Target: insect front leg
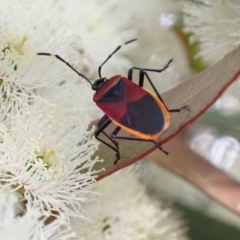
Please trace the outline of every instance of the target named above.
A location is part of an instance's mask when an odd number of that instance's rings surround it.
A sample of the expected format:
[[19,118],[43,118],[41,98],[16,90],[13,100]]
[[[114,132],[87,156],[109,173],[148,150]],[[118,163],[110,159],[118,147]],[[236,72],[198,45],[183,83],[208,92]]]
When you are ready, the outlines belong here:
[[[105,115],[99,120],[99,121],[97,125],[97,130],[95,132],[95,137],[96,139],[104,144],[110,148],[114,151],[116,152],[116,160],[114,162],[115,165],[120,158],[120,154],[118,146],[119,145],[117,141],[112,139],[104,130],[112,121]],[[114,147],[99,137],[99,134],[102,133],[116,146]]]

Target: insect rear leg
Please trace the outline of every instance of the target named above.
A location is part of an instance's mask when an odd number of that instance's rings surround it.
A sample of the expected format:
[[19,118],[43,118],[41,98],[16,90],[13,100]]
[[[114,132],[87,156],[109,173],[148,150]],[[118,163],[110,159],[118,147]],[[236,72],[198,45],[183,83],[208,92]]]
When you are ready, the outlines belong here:
[[[98,128],[97,129],[95,132],[95,137],[96,139],[104,144],[110,148],[114,151],[116,152],[116,160],[114,162],[115,165],[120,158],[120,153],[118,147],[118,142],[114,139],[113,139],[103,130],[112,122],[105,114],[99,121],[97,125]],[[116,146],[114,147],[99,137],[99,134],[102,133]]]
[[170,153],[168,152],[162,148],[163,147],[156,142],[157,141],[151,140],[147,140],[139,138],[124,137],[120,136],[115,136],[116,139],[129,140],[138,141],[153,142],[157,148],[167,155]]

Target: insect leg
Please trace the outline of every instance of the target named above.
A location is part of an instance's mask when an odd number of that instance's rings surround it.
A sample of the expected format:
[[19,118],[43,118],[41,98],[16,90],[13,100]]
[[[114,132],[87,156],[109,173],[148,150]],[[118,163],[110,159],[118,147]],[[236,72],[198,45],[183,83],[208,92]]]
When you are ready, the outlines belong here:
[[[119,49],[123,46],[121,45],[119,45],[105,60],[99,67],[98,70],[98,72],[100,79],[102,78],[101,73],[101,69],[104,64],[119,50],[121,50]],[[125,42],[124,45],[126,45],[133,42],[137,40],[136,37],[135,39],[131,39],[131,40]]]
[[[118,147],[119,143],[115,140],[117,135],[121,129],[121,127],[117,126],[110,135],[109,138],[111,138],[111,141],[115,143],[118,149]],[[115,166],[120,158],[120,155],[119,158],[114,161],[114,164]]]
[[117,139],[129,140],[138,141],[153,142],[157,148],[167,155],[170,153],[168,152],[162,148],[163,147],[156,142],[157,141],[152,140],[148,140],[139,138],[123,137],[119,136],[115,136],[116,140]]
[[144,81],[144,76],[146,76],[150,84],[154,90],[159,99],[160,99],[165,106],[168,111],[171,112],[181,112],[182,110],[187,108],[187,106],[184,106],[180,108],[176,109],[168,109],[168,108],[163,100],[161,96],[154,85],[147,72],[148,71],[153,72],[157,72],[159,73],[167,69],[172,61],[174,60],[172,59],[170,59],[166,65],[161,69],[144,68],[138,67],[133,67],[129,69],[128,74],[128,80],[129,78],[132,82],[132,76],[133,70],[138,70],[140,71],[139,80],[139,86],[143,87]]
[[[114,136],[117,135],[117,134],[120,130],[121,128],[120,127],[116,127],[116,128],[112,133],[108,135],[105,131],[102,131],[103,135],[104,134],[117,148],[119,144],[114,138]],[[98,127],[99,128],[104,125],[107,124],[103,130],[112,122],[107,115],[104,115],[99,121],[97,125]]]
[[121,129],[121,127],[117,126],[114,130],[110,135],[111,138],[114,142],[117,135]]
[[129,69],[128,74],[128,79],[132,80],[132,74],[134,69],[137,70],[149,71],[153,72],[157,72],[159,73],[167,69],[172,61],[174,60],[172,59],[171,58],[168,62],[163,68],[159,69],[145,68],[137,67],[133,67]]
[[[97,125],[98,128],[97,129],[95,132],[95,137],[96,139],[104,144],[116,152],[116,161],[115,159],[114,163],[115,165],[120,158],[120,155],[118,147],[118,145],[117,141],[111,138],[104,130],[112,121],[105,115],[99,120],[99,121]],[[115,148],[111,145],[102,139],[98,136],[101,132],[102,133],[117,147]]]
[[163,100],[161,96],[154,85],[148,74],[145,70],[140,70],[139,84],[142,88],[144,81],[144,77],[145,75],[147,79],[154,90],[159,99],[160,99],[166,108],[169,112],[180,112],[184,109],[188,108],[188,106],[186,106],[186,105],[180,108],[174,109],[168,109],[168,108]]
[[[170,59],[166,65],[161,69],[154,69],[148,68],[134,67],[130,68],[128,72],[128,80],[129,78],[132,82],[132,76],[133,70],[138,70],[140,71],[139,76],[139,86],[143,87],[144,81],[144,76],[146,76],[150,84],[154,90],[156,94],[161,101],[169,112],[172,112],[172,110],[169,110],[162,98],[161,96],[152,82],[148,74],[147,75],[147,71],[158,72],[160,73],[161,72],[168,68],[170,64],[173,60],[174,59]],[[175,110],[174,108],[173,111]]]
[[161,69],[152,69],[148,68],[132,67],[130,70],[129,68],[128,77],[131,81],[132,79],[132,74],[134,69],[140,71],[139,76],[139,86],[143,87],[144,81],[144,77],[145,75],[147,79],[154,90],[156,94],[161,101],[169,112],[181,112],[182,110],[187,108],[189,106],[184,106],[180,108],[174,109],[168,109],[168,108],[165,103],[161,96],[154,85],[147,72],[147,71],[158,72],[160,73],[161,72],[168,68],[168,67],[173,60],[174,59],[170,59],[166,65]]

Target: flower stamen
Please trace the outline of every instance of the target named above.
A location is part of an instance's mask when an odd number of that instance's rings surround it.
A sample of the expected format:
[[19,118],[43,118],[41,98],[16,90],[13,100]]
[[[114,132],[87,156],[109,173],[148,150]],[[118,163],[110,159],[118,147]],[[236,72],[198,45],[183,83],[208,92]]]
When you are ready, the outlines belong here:
[[27,40],[27,37],[23,37],[22,41],[20,43],[15,49],[17,52],[21,53],[21,51],[24,45]]
[[45,164],[46,164],[48,168],[52,166],[51,157],[52,159],[52,157],[56,152],[53,148],[52,150],[48,151],[44,154],[42,159]]

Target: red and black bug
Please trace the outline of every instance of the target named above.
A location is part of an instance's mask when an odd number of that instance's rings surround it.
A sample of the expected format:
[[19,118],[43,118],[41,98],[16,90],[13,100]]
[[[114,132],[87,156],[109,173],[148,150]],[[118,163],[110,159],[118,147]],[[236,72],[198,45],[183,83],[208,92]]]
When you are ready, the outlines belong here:
[[[128,78],[118,75],[112,77],[108,79],[101,76],[101,67],[121,48],[120,44],[106,59],[98,68],[99,79],[95,80],[93,83],[83,74],[79,72],[67,62],[59,56],[48,53],[37,53],[37,55],[54,56],[58,59],[63,62],[80,76],[89,82],[92,88],[96,92],[94,95],[93,100],[96,104],[105,114],[99,121],[95,133],[95,138],[116,152],[116,159],[113,164],[116,164],[120,158],[119,145],[116,139],[132,140],[153,142],[158,148],[166,154],[168,154],[155,140],[159,138],[162,133],[170,126],[170,112],[179,112],[188,106],[184,106],[178,109],[168,109],[160,95],[151,80],[147,72],[161,72],[168,68],[168,67],[173,60],[169,60],[167,64],[161,69],[156,69],[136,67],[130,68],[128,72]],[[153,89],[155,94],[143,88],[144,80],[144,76],[148,80]],[[115,123],[117,126],[111,134],[108,134],[104,131],[111,122]],[[132,81],[133,70],[139,70],[139,81],[138,85]],[[122,137],[117,135],[122,128],[124,130],[137,137]],[[100,132],[114,144],[112,145],[99,137]],[[138,39],[132,39],[132,40],[125,42],[124,45],[128,44],[137,40]]]

